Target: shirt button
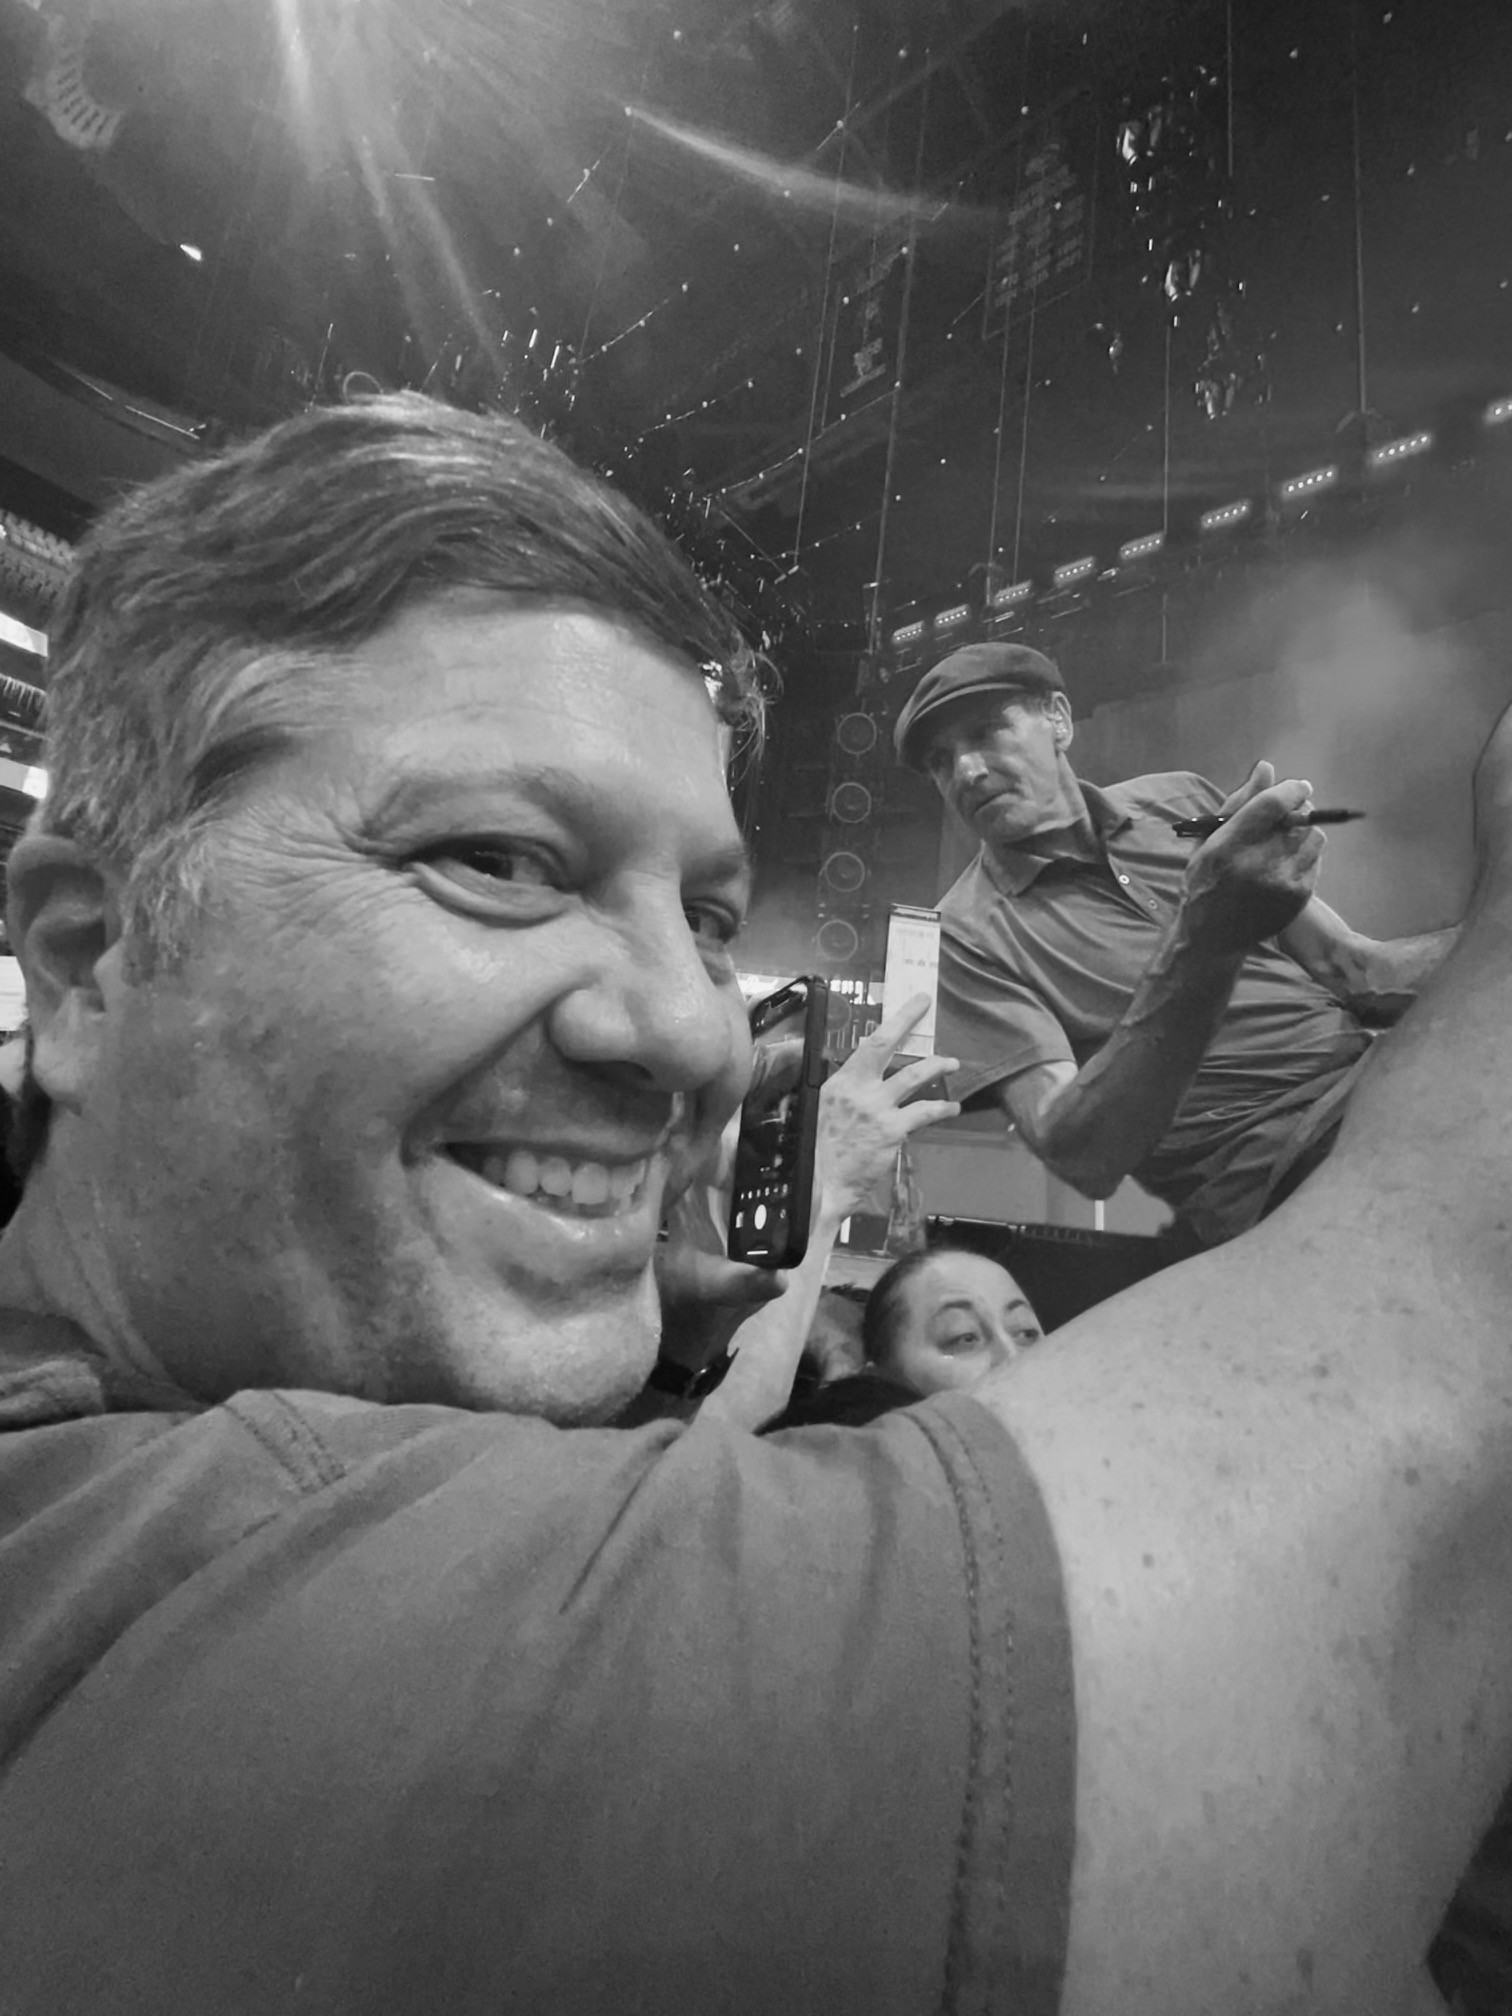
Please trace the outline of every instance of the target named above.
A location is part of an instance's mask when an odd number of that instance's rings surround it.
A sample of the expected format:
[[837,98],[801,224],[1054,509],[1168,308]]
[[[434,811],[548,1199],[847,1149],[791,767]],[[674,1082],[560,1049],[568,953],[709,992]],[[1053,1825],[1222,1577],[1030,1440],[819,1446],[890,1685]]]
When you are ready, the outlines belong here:
[[1120,874],[1116,877],[1120,884],[1127,886],[1129,884],[1130,878],[1125,874]]

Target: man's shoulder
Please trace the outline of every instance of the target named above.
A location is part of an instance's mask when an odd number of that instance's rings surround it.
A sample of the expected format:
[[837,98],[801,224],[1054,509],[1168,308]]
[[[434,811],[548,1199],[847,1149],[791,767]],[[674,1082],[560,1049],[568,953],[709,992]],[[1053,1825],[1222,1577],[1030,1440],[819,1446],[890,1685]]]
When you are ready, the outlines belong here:
[[1101,788],[1102,796],[1117,810],[1138,816],[1182,814],[1215,810],[1227,794],[1209,779],[1188,769],[1143,774]]
[[985,869],[984,850],[980,849],[940,898],[936,906],[946,928],[958,928],[979,914],[984,903],[999,900],[1000,893]]
[[[264,1395],[239,1410],[262,1433],[339,1445],[361,1426],[412,1429],[403,1449],[360,1466],[208,1560],[192,1509],[159,1492],[149,1519],[97,1521],[34,1596],[26,1673],[9,1660],[0,1692],[0,1757],[9,1742],[0,1856],[25,1881],[4,1931],[7,1979],[47,1981],[25,2010],[104,2007],[91,1982],[108,1940],[114,2006],[220,2008],[229,1982],[262,1984],[267,2009],[310,1962],[312,1923],[324,1957],[313,1999],[333,2008],[355,1981],[384,1983],[384,2008],[474,2007],[477,1982],[512,1982],[524,2007],[729,2005],[729,1950],[761,1951],[777,1897],[801,1966],[744,1983],[740,2009],[802,2004],[817,1956],[832,1955],[837,1980],[814,1991],[823,2006],[896,2011],[940,2003],[946,1957],[1000,1984],[1004,2006],[1032,1999],[1020,1951],[1058,1967],[1074,1835],[1074,1698],[1058,1556],[1037,1486],[1001,1421],[968,1395],[945,1395],[855,1431],[755,1437],[708,1422],[578,1431],[507,1417],[435,1418],[309,1395]],[[845,1805],[869,1816],[864,1839],[794,1841],[790,1818],[843,1755]],[[68,1920],[66,1899],[126,1895],[132,1910],[107,1922]],[[916,1870],[906,1911],[877,1903],[878,1863]],[[419,1839],[427,1852],[403,1867],[404,1913],[381,1860],[395,1841]],[[541,1896],[526,1939],[498,1897]],[[624,1813],[637,1836],[674,1849],[626,1863]],[[643,1960],[609,1977],[631,1921]],[[673,1867],[685,1840],[714,1842],[716,1853]],[[729,1931],[713,1943],[681,1937],[692,1922]],[[447,1930],[416,1958],[414,1925]]]

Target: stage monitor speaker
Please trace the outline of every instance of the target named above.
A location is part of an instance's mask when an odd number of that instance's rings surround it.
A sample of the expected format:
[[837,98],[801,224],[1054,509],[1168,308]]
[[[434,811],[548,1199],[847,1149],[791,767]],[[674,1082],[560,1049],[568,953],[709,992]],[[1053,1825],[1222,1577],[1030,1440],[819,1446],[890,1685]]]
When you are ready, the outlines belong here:
[[867,871],[865,862],[856,852],[846,849],[838,849],[828,855],[821,868],[821,878],[840,895],[851,895],[858,891],[866,881]]
[[834,820],[847,824],[855,824],[867,820],[872,814],[874,806],[873,795],[867,787],[855,779],[847,779],[838,784],[830,795],[829,804],[830,815]]

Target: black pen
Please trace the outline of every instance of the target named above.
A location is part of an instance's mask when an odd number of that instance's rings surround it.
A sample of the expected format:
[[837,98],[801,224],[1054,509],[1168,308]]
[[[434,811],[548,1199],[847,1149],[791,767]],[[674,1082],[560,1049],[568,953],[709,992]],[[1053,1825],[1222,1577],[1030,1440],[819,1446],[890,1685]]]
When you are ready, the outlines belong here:
[[[1175,837],[1204,840],[1212,836],[1227,821],[1218,815],[1210,815],[1171,822]],[[1312,812],[1303,823],[1312,826],[1327,826],[1338,825],[1362,819],[1367,816],[1363,811],[1347,809],[1322,809]]]

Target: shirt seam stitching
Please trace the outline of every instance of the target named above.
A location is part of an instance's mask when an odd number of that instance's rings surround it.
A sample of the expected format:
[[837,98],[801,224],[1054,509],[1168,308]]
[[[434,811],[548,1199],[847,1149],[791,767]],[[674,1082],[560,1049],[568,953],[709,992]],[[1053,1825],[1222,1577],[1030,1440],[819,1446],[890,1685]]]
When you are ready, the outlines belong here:
[[312,1495],[344,1479],[347,1468],[334,1456],[320,1436],[280,1392],[268,1392],[261,1395],[279,1414],[300,1456],[309,1460],[307,1470],[267,1427],[237,1404],[244,1396],[234,1396],[227,1404],[227,1411],[304,1495]]
[[[1003,1538],[995,1504],[967,1443],[953,1423],[940,1417],[928,1424],[914,1416],[913,1422],[929,1439],[949,1485],[966,1558],[970,1692],[970,1725],[967,1756],[967,1780],[958,1835],[949,1938],[942,1987],[942,2016],[959,2009],[966,1962],[968,1895],[974,1831],[985,1822],[986,1786],[981,1783],[983,1755],[987,1747],[983,1715],[983,1587],[980,1550],[960,1476],[935,1438],[937,1431],[948,1430],[957,1457],[978,1489],[990,1528],[1000,1587],[1002,1582]],[[982,1844],[982,1859],[992,1868],[997,1920],[990,1932],[998,1936],[1006,1917],[1006,1858],[1016,1739],[1015,1664],[1011,1617],[1005,1619],[1006,1700],[1004,1708],[1002,1783],[994,1832],[995,1853]]]

